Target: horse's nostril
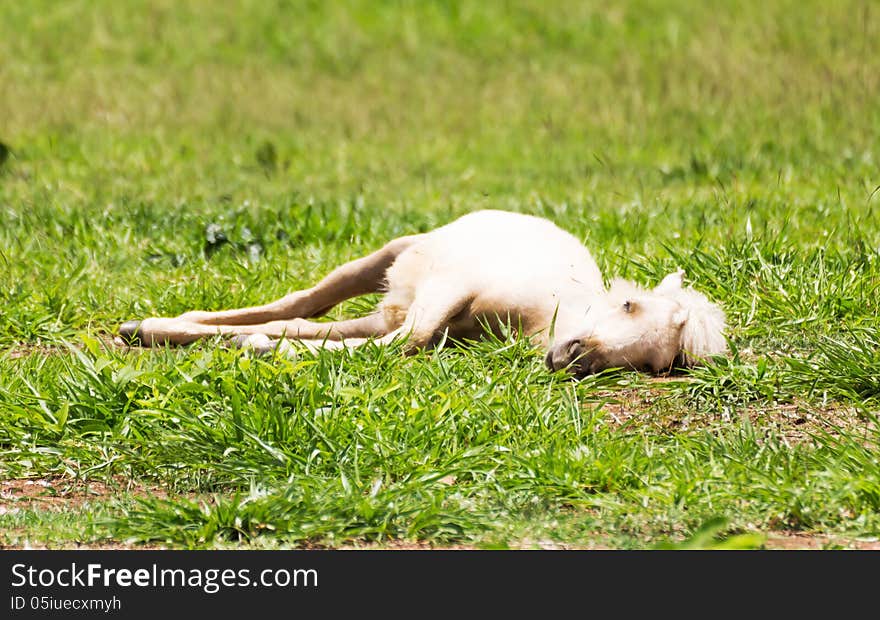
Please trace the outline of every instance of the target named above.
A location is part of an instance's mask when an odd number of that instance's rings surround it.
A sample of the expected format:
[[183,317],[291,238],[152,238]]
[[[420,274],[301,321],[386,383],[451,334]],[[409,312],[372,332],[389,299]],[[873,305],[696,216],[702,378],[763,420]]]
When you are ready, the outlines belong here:
[[545,363],[550,370],[555,371],[567,368],[573,373],[577,375],[582,374],[584,368],[589,365],[587,358],[590,352],[585,344],[579,339],[574,339],[562,343],[550,349],[545,358]]

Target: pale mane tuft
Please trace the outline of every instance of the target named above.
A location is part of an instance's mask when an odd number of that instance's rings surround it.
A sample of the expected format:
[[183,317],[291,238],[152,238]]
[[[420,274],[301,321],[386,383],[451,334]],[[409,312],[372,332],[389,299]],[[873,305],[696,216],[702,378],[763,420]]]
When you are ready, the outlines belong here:
[[679,303],[688,313],[688,317],[682,329],[681,344],[683,365],[688,366],[698,364],[711,356],[724,354],[727,350],[727,342],[724,334],[726,327],[726,319],[724,311],[716,304],[709,301],[707,297],[691,288],[681,288],[668,295]]

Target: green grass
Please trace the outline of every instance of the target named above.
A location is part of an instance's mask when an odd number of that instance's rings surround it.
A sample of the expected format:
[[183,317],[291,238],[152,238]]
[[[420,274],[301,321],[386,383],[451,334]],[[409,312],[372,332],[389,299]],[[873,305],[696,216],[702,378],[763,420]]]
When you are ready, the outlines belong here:
[[[0,478],[105,482],[121,492],[62,510],[4,499],[0,513],[0,545],[155,544],[190,547],[388,544],[392,541],[498,547],[544,544],[638,548],[661,546],[760,546],[765,535],[780,530],[853,539],[880,537],[880,382],[880,230],[875,212],[880,204],[880,11],[870,2],[576,2],[225,2],[39,2],[0,5],[0,257]],[[129,351],[106,345],[106,337],[125,319],[259,303],[312,283],[331,268],[400,235],[426,230],[481,207],[510,209],[549,217],[585,241],[606,273],[652,284],[677,266],[729,312],[731,355],[678,381],[657,384],[633,373],[610,373],[575,383],[546,371],[539,352],[513,338],[405,357],[395,348],[252,360],[213,341],[178,350]],[[345,302],[332,316],[367,313],[377,299]],[[161,495],[123,491],[160,488]]]

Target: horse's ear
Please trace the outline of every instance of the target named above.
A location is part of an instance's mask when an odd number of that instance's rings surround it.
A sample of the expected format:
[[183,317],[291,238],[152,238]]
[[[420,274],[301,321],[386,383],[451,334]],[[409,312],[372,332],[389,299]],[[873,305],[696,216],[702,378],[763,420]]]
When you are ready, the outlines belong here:
[[654,293],[665,294],[672,294],[681,289],[683,284],[683,280],[685,273],[682,269],[665,276],[661,282],[654,288]]

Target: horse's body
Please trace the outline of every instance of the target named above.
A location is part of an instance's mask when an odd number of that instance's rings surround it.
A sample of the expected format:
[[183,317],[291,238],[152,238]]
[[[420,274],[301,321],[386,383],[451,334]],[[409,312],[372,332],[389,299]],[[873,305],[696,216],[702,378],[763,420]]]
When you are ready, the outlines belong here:
[[[123,339],[151,343],[185,344],[201,337],[223,334],[242,336],[247,344],[263,350],[277,346],[271,339],[285,338],[302,341],[309,347],[336,348],[358,346],[371,339],[380,344],[403,338],[409,350],[427,347],[444,335],[457,339],[472,339],[504,323],[520,330],[547,351],[547,364],[553,369],[567,367],[579,375],[619,366],[658,372],[726,351],[724,313],[694,289],[682,288],[682,272],[670,274],[652,291],[624,281],[616,281],[606,291],[599,268],[586,248],[575,238],[545,219],[500,211],[478,211],[428,233],[395,239],[377,252],[337,268],[313,288],[295,292],[265,306],[217,312],[189,312],[174,318],[153,318],[125,323],[119,331]],[[386,293],[376,313],[358,319],[330,322],[308,321],[346,299],[371,292]]]

